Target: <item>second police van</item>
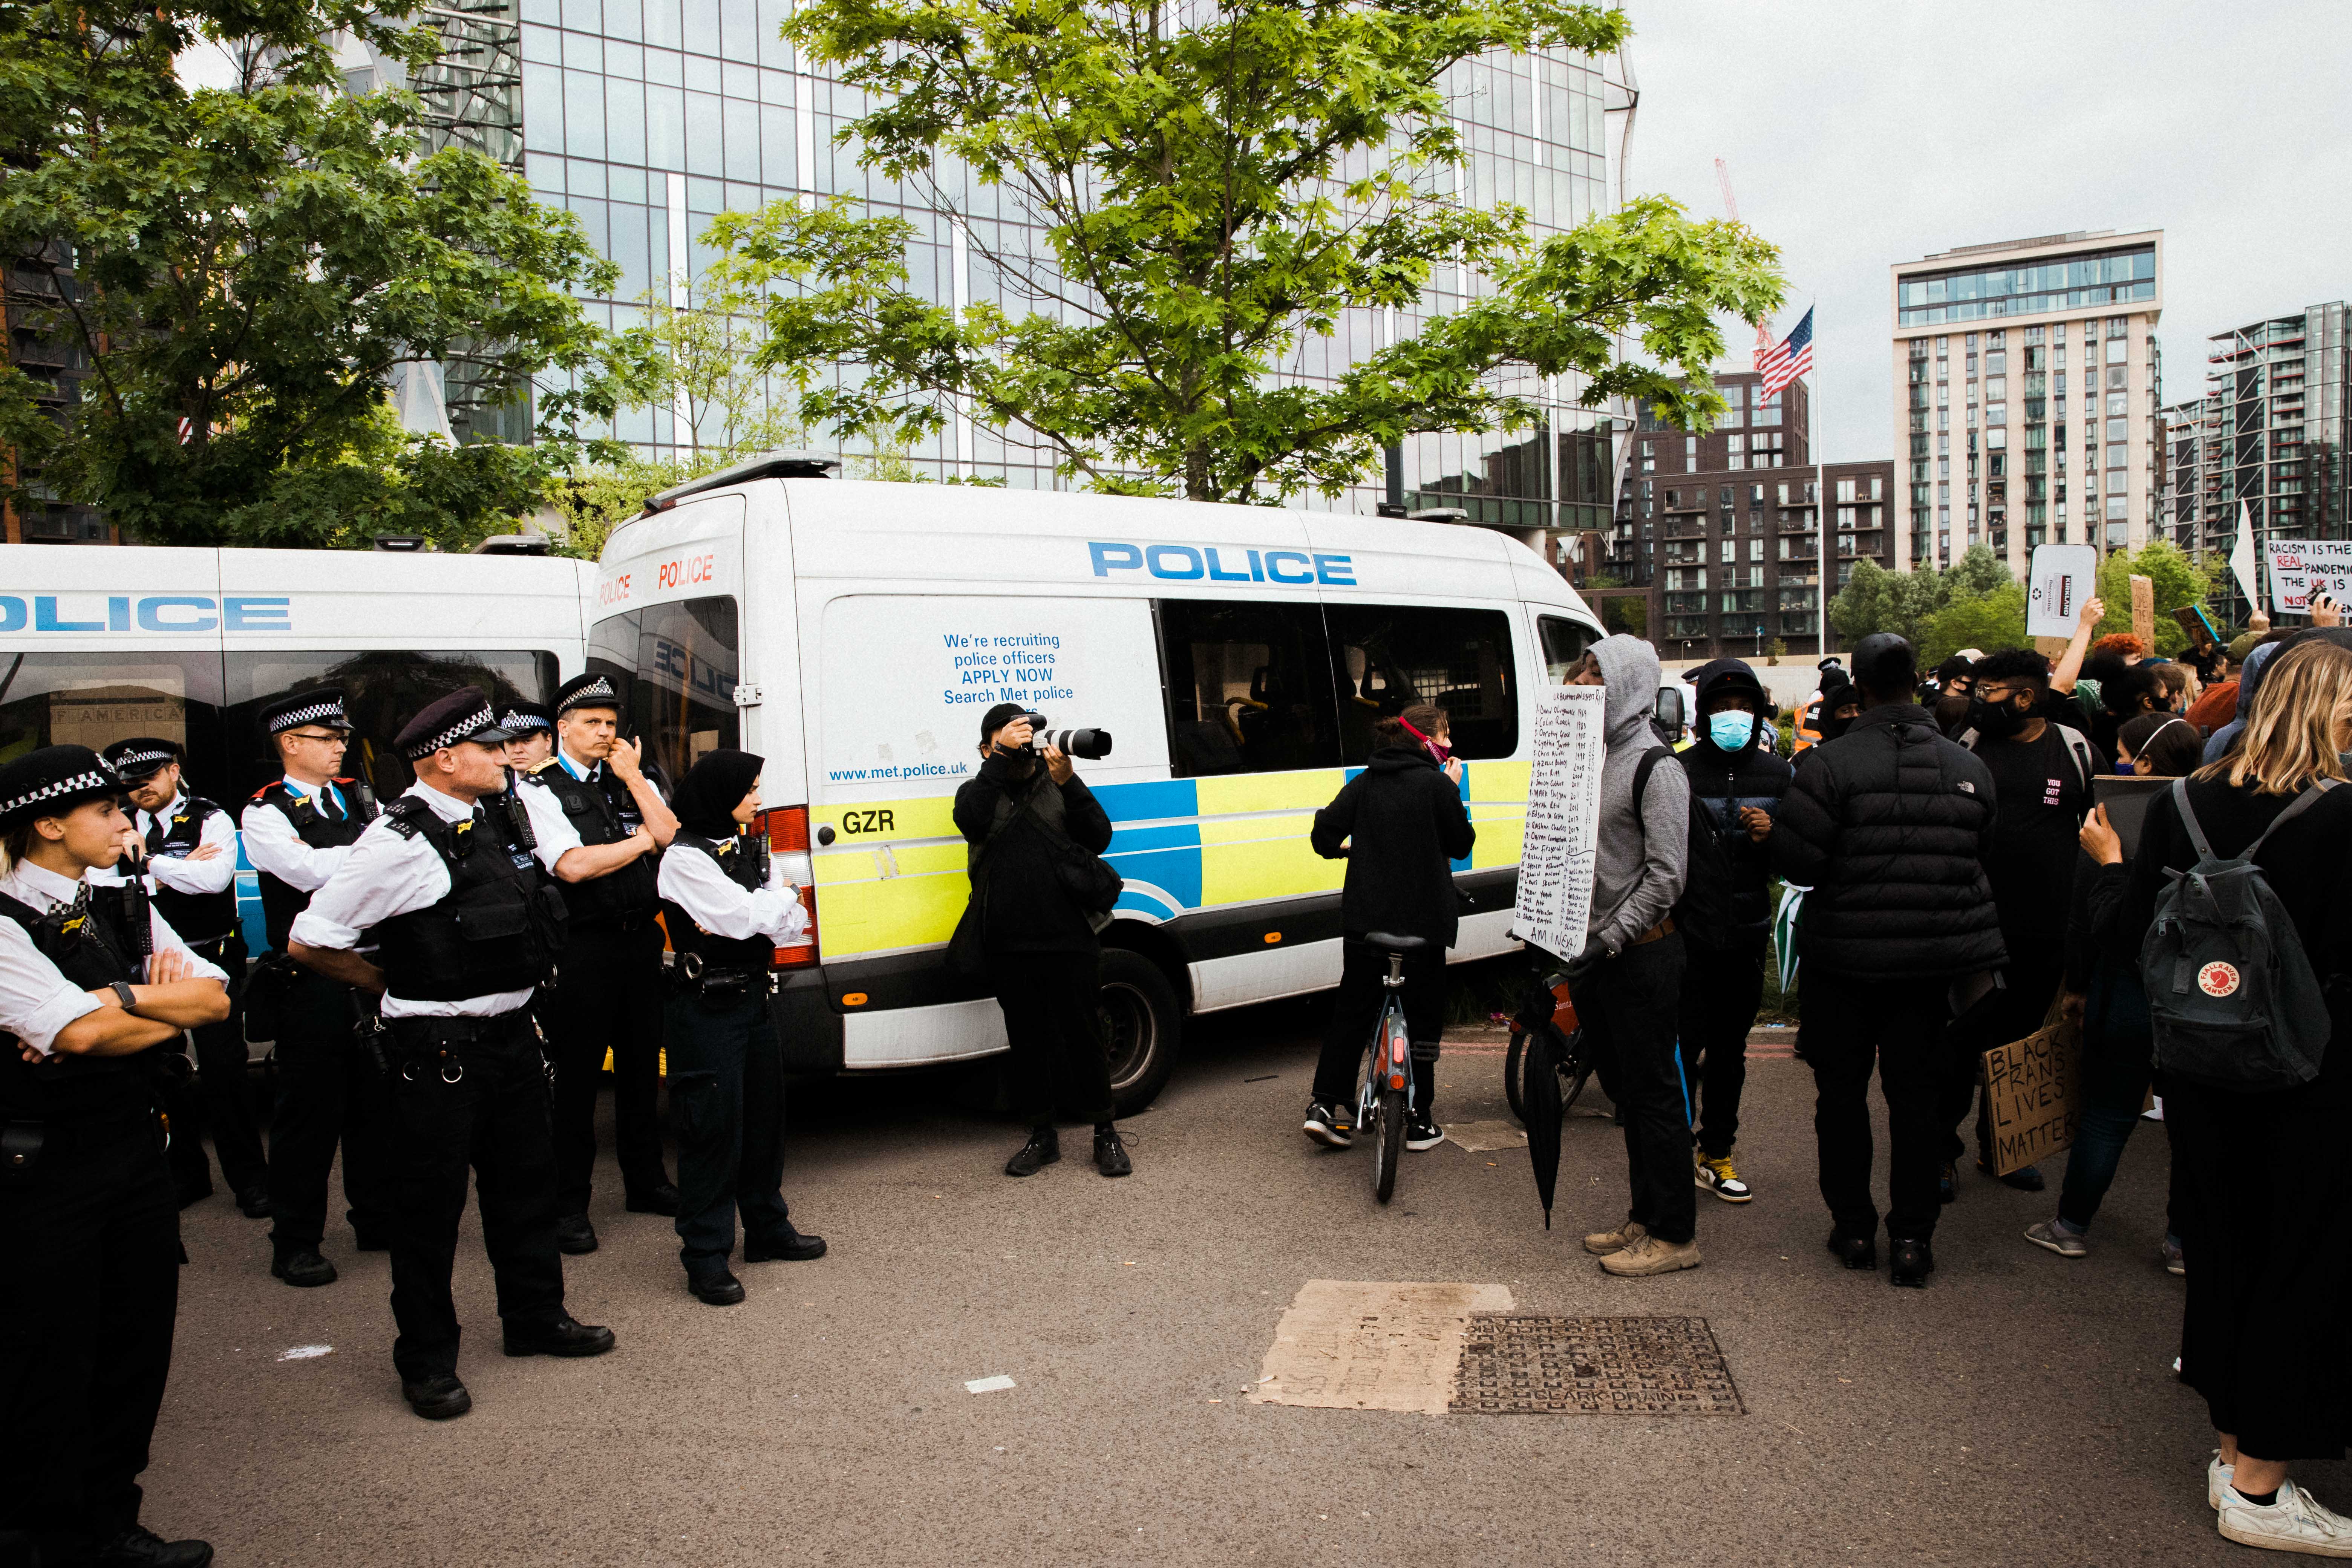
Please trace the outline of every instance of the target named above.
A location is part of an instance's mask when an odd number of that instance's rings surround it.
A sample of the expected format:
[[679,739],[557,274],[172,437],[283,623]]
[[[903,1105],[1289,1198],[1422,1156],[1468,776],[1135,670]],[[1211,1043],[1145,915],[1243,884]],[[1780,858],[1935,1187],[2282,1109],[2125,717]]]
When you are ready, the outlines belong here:
[[953,794],[978,765],[980,717],[1001,700],[1024,703],[1059,726],[1108,729],[1115,742],[1107,759],[1076,763],[1116,826],[1107,858],[1127,884],[1104,940],[1104,1005],[1121,1110],[1147,1103],[1171,1073],[1185,1018],[1336,985],[1340,970],[1339,890],[1346,863],[1318,858],[1307,843],[1312,816],[1370,756],[1373,721],[1425,700],[1447,708],[1477,845],[1454,879],[1467,899],[1455,962],[1507,952],[1538,689],[1562,679],[1601,629],[1562,576],[1521,543],[1484,529],[1244,506],[824,479],[824,463],[779,458],[667,490],[609,537],[587,612],[587,667],[626,679],[633,730],[671,779],[713,747],[763,754],[768,837],[812,906],[809,940],[780,951],[777,1021],[791,1068],[852,1072],[967,1060],[1005,1048],[1000,1011],[979,984],[950,973],[943,951],[967,900],[966,848],[950,818]]

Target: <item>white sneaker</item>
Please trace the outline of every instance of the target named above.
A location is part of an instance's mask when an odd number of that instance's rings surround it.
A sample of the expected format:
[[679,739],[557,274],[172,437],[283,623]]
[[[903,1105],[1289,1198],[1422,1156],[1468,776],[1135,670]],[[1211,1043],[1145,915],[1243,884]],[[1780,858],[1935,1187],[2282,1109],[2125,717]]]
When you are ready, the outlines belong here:
[[2221,1505],[2223,1489],[2229,1486],[2233,1475],[2234,1466],[2221,1462],[2218,1447],[2214,1452],[2207,1468],[2209,1507],[2218,1510]]
[[2231,1486],[2223,1491],[2219,1515],[2219,1531],[2224,1538],[2255,1547],[2330,1557],[2352,1558],[2352,1522],[2322,1506],[2291,1480],[2282,1480],[2274,1503],[2264,1508],[2250,1502]]

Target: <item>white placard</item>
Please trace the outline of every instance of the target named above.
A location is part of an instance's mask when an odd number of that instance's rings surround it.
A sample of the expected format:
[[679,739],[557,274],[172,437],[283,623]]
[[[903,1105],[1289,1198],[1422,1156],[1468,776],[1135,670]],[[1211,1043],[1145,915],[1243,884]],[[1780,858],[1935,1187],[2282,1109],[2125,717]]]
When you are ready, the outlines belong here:
[[2265,541],[2273,614],[2308,615],[2312,597],[2321,592],[2330,593],[2339,605],[2352,604],[2352,542],[2283,540]]
[[1528,799],[1511,934],[1559,959],[1573,959],[1582,952],[1589,920],[1596,852],[1600,783],[1603,758],[1605,688],[1566,686],[1547,689],[1538,695]]
[[2091,545],[2043,544],[2032,549],[2029,568],[2027,636],[2071,638],[2077,628],[2082,604],[2095,595],[2099,551]]

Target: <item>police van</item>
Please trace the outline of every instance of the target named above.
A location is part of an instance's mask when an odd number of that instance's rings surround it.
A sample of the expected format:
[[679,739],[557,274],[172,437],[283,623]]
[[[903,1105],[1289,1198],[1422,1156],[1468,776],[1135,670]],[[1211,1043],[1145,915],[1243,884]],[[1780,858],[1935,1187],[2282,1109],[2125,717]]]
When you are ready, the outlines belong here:
[[665,491],[608,538],[588,614],[588,667],[620,678],[648,753],[673,778],[709,749],[738,746],[765,756],[766,832],[810,903],[806,940],[777,952],[779,1029],[793,1068],[855,1072],[967,1060],[1006,1048],[1000,1012],[980,985],[950,973],[943,952],[967,900],[966,847],[950,819],[954,791],[978,766],[980,718],[997,701],[1019,701],[1059,726],[1111,731],[1110,754],[1076,764],[1116,826],[1107,857],[1127,884],[1104,938],[1103,993],[1116,1095],[1126,1110],[1148,1102],[1171,1073],[1185,1018],[1334,986],[1340,973],[1340,862],[1318,858],[1307,842],[1312,816],[1370,756],[1373,721],[1422,700],[1447,707],[1477,844],[1454,878],[1467,899],[1455,962],[1511,951],[1509,926],[1529,772],[1535,692],[1564,678],[1601,628],[1560,574],[1523,544],[1484,529],[1255,507],[827,479],[823,462],[781,456]]
[[[331,684],[343,688],[354,730],[344,766],[388,802],[414,777],[392,742],[404,721],[436,696],[470,684],[495,700],[541,700],[583,666],[583,614],[594,569],[587,562],[536,556],[142,547],[94,549],[0,544],[0,762],[52,743],[106,744],[135,734],[165,737],[185,747],[184,785],[235,813],[277,773],[273,752],[255,719],[265,703],[293,689]],[[239,916],[252,952],[267,949],[254,874],[240,857]]]

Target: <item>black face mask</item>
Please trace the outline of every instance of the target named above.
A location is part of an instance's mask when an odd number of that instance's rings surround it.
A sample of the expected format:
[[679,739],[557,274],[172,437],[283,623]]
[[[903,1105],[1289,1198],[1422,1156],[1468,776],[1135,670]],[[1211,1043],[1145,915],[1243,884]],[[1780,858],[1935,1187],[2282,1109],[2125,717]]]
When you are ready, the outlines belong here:
[[1844,715],[1837,717],[1823,718],[1820,725],[1822,738],[1824,742],[1838,738],[1846,733],[1853,722],[1856,715]]
[[2029,721],[2028,713],[2006,700],[1995,704],[1981,698],[1970,698],[1967,721],[1979,734],[1993,739],[2013,738]]

